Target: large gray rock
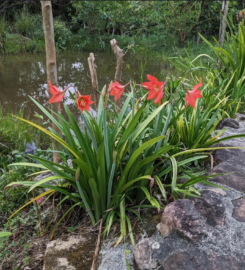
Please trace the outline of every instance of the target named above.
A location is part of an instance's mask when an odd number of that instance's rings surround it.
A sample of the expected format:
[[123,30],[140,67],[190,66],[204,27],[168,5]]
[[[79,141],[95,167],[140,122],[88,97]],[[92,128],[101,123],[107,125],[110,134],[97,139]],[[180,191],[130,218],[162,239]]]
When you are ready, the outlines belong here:
[[238,221],[243,222],[245,222],[245,198],[240,198],[232,201],[234,207],[232,217]]
[[207,233],[213,229],[209,227],[218,225],[223,226],[225,218],[225,207],[222,201],[217,193],[208,190],[201,193],[202,198],[194,198],[190,199],[178,200],[166,206],[162,218],[159,228],[162,235],[166,236],[170,234],[170,232],[174,230],[183,236],[192,241],[198,241],[207,235]]
[[236,129],[240,128],[239,127],[239,122],[236,121],[236,120],[229,118],[225,118],[221,120],[220,121],[216,127],[216,129],[223,129],[224,127],[228,127]]
[[[214,158],[214,163],[215,167],[212,169],[211,174],[221,174],[219,173],[225,174],[212,178],[215,182],[229,186],[236,189],[240,191],[245,191],[245,182],[243,178],[245,174],[245,149],[223,149],[215,151]],[[240,114],[236,117],[239,122],[239,127],[235,129],[236,128],[228,128],[220,137],[222,138],[230,136],[239,135],[245,134],[245,116]],[[238,147],[245,148],[245,137],[238,138],[234,138],[223,142],[218,146],[227,147]],[[231,121],[232,123],[235,121]]]
[[[193,199],[195,203],[195,208],[202,216],[206,218],[206,224],[210,226],[214,226],[218,225],[223,226],[225,221],[225,207],[222,201],[217,193],[217,190],[212,189],[214,190],[206,190],[202,192],[201,193],[201,198],[193,198]],[[218,192],[220,192],[219,189]]]
[[179,252],[175,253],[169,257],[163,262],[162,267],[163,270],[218,270],[222,270],[226,269],[233,270],[240,270],[245,269],[245,256],[242,255],[238,258],[227,255],[218,256],[214,254],[209,255],[205,252],[201,251],[197,249],[193,249],[191,253],[183,252]]
[[[168,219],[167,214],[170,214],[170,221],[160,221],[165,225],[170,225],[170,228],[167,227],[167,234],[160,236],[157,232],[153,235],[138,242],[134,249],[135,261],[136,265],[134,269],[147,270],[157,269],[166,270],[192,270],[196,269],[205,270],[220,270],[227,269],[245,270],[245,236],[244,232],[245,228],[245,223],[236,220],[233,216],[234,207],[233,202],[243,196],[242,193],[231,188],[224,190],[199,184],[198,187],[202,192],[202,198],[196,198],[189,200],[179,200],[168,205],[165,209],[163,216]],[[185,229],[186,224],[190,224],[190,228]],[[196,233],[200,231],[201,237]],[[183,209],[184,215],[180,214]],[[201,223],[202,227],[198,228]],[[178,216],[174,217],[174,213]],[[183,228],[180,224],[184,224]],[[185,213],[189,210],[189,213]]]
[[167,205],[164,211],[160,225],[160,231],[163,236],[168,236],[173,230],[178,232],[184,237],[190,240],[195,241],[201,240],[206,234],[206,229],[205,218],[201,216],[199,212],[196,210],[194,202],[188,199],[183,200],[178,200],[174,202]]

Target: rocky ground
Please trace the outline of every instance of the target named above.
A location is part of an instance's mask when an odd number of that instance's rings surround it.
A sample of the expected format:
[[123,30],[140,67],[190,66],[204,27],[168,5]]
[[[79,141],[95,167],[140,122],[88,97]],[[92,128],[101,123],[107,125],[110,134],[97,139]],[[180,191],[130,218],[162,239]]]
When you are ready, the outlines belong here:
[[[245,270],[245,198],[244,194],[245,188],[245,150],[219,150],[214,153],[214,166],[209,174],[226,173],[211,179],[226,189],[223,189],[199,184],[195,186],[201,193],[202,197],[175,201],[169,204],[165,209],[159,225],[153,220],[145,227],[141,227],[137,234],[137,243],[134,248],[129,242],[114,246],[118,236],[102,242],[97,262],[97,270],[149,270],[153,269],[170,270]],[[96,238],[90,239],[86,236],[73,236],[53,241],[48,244],[44,258],[44,270],[90,270]],[[237,121],[230,119],[224,119],[219,125],[220,129],[228,127],[221,137],[225,137],[240,134],[245,134],[245,116],[237,114]],[[237,138],[225,142],[221,146],[234,146],[245,147],[245,138]],[[90,248],[92,242],[93,248]]]

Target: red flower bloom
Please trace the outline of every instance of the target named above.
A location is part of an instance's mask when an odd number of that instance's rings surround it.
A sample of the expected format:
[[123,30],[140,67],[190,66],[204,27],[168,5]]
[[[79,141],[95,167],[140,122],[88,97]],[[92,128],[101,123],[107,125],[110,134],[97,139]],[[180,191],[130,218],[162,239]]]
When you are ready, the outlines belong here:
[[77,103],[78,107],[81,111],[83,114],[83,110],[91,111],[90,110],[90,105],[94,103],[94,102],[89,99],[91,99],[91,95],[85,95],[87,96],[81,95],[80,92],[77,100]]
[[163,91],[164,85],[165,85],[167,81],[165,83],[161,82],[159,82],[157,78],[153,76],[148,74],[147,76],[147,80],[148,78],[149,82],[144,82],[142,86],[143,87],[147,90],[149,91],[149,93],[147,99],[147,100],[154,99],[155,99],[154,103],[157,103],[157,101],[160,106],[161,104],[161,100],[163,97]]
[[202,86],[202,78],[200,78],[200,80],[199,84],[194,86],[192,91],[188,91],[185,86],[184,84],[184,86],[186,93],[185,102],[187,108],[188,104],[196,109],[195,102],[196,104],[196,99],[200,98],[202,97],[201,92],[198,88]]
[[109,85],[109,87],[110,95],[115,96],[115,101],[117,101],[123,93],[125,88],[126,88],[126,86],[131,82],[128,82],[128,83],[124,85],[120,85],[119,82],[114,82],[114,83]]
[[63,99],[65,95],[65,93],[67,90],[71,85],[67,87],[67,88],[63,90],[59,90],[56,86],[52,85],[51,81],[49,79],[49,88],[50,92],[53,96],[50,98],[49,103],[50,105],[50,103],[54,103],[59,102],[60,110],[61,108],[61,102]]

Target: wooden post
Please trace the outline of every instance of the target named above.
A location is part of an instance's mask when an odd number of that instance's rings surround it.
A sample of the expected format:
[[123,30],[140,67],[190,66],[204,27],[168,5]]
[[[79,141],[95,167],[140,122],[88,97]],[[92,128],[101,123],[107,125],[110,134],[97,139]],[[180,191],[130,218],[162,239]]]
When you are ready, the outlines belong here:
[[93,91],[94,97],[96,108],[97,111],[99,101],[98,88],[98,82],[96,69],[97,67],[95,63],[95,58],[93,53],[90,53],[88,60],[88,62],[91,78]]
[[226,23],[228,12],[229,1],[223,1],[222,5],[221,16],[220,24],[219,37],[219,43],[222,48],[224,44],[224,43],[226,27]]
[[124,63],[123,59],[125,55],[122,49],[119,48],[118,43],[115,38],[110,41],[111,47],[116,57],[117,61],[116,71],[115,76],[115,82],[121,82],[122,71],[123,63]]
[[[43,21],[43,25],[45,37],[46,58],[47,76],[47,82],[50,80],[52,84],[57,86],[57,73],[56,58],[55,43],[54,36],[53,21],[52,6],[51,1],[39,1],[41,2]],[[52,103],[51,106],[51,110],[57,113],[58,113],[59,108],[58,107],[58,103]],[[60,162],[60,158],[58,153],[53,153],[53,161],[57,163]],[[52,129],[58,133],[59,134],[60,134],[60,130],[58,129],[54,123],[52,123]],[[55,149],[55,142],[56,144],[57,148],[58,146],[56,142],[53,141],[53,150],[57,150]],[[58,122],[58,120],[57,115],[56,117],[53,113],[52,116],[56,118]]]

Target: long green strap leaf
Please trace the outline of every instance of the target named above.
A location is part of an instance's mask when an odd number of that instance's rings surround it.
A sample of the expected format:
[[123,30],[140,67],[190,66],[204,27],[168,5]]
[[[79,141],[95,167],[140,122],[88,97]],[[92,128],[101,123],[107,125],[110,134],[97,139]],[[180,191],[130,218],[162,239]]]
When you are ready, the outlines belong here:
[[15,115],[11,115],[14,117],[35,127],[42,131],[54,139],[62,145],[67,149],[77,158],[79,158],[79,157],[74,149],[73,149],[64,141],[59,137],[56,135],[48,131],[44,128],[43,128],[40,126],[32,122],[16,116]]
[[83,202],[88,213],[91,219],[93,225],[95,225],[96,221],[95,223],[95,219],[91,209],[87,201],[84,193],[80,185],[79,181],[76,181],[79,193]]

